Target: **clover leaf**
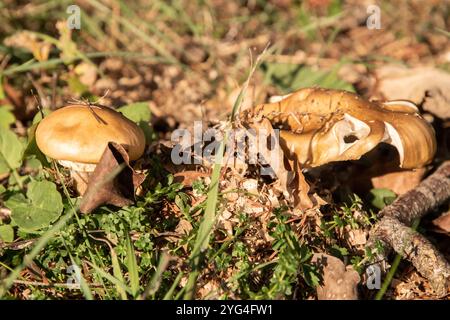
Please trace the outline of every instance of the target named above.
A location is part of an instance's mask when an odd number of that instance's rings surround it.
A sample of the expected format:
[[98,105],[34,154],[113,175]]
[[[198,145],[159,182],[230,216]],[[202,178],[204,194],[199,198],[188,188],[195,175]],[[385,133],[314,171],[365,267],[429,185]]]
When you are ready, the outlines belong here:
[[27,232],[33,232],[48,226],[57,219],[58,219],[63,210],[63,204],[61,195],[57,190],[55,184],[49,181],[33,181],[28,186],[27,196],[26,197],[22,194],[18,193],[9,198],[5,203],[8,208],[11,209],[11,218],[20,229]]

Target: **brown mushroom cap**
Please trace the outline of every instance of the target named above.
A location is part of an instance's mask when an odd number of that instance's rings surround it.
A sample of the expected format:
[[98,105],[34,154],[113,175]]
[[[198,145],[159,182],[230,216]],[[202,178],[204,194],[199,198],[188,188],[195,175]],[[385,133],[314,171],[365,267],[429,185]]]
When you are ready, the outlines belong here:
[[74,105],[70,105],[55,111],[43,119],[39,124],[36,130],[36,141],[39,148],[44,154],[69,166],[76,170],[77,164],[81,171],[92,171],[90,167],[98,163],[104,151],[107,146],[108,142],[115,142],[123,145],[127,151],[131,160],[135,160],[142,156],[145,148],[145,137],[143,132],[140,127],[120,113],[109,108],[100,106]]
[[397,148],[400,158],[400,167],[405,168],[418,168],[430,163],[436,151],[436,141],[433,128],[419,115],[417,107],[412,102],[400,100],[382,103],[365,100],[355,94],[345,91],[316,88],[305,88],[292,93],[275,102],[259,105],[249,110],[245,110],[242,115],[243,123],[250,123],[262,117],[267,118],[273,126],[281,129],[280,134],[281,146],[289,156],[295,156],[300,163],[307,167],[314,167],[335,161],[356,160],[382,142],[390,144]]

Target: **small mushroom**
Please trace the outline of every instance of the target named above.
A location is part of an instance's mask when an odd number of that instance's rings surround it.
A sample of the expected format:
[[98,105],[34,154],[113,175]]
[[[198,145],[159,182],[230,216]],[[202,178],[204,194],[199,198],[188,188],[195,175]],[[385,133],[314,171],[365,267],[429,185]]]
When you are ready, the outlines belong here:
[[335,161],[356,160],[382,142],[393,145],[398,151],[400,160],[400,167],[409,169],[422,167],[431,161],[436,151],[436,142],[434,130],[418,113],[418,109],[412,102],[400,100],[384,102],[377,102],[365,100],[355,94],[345,91],[315,88],[304,88],[271,103],[259,105],[242,113],[243,122],[249,124],[255,119],[263,117],[269,119],[273,126],[280,129],[280,142],[281,146],[289,158],[293,158],[300,162],[304,167],[314,167]]
[[145,147],[145,137],[141,128],[120,113],[108,107],[89,104],[91,105],[70,105],[57,110],[44,118],[37,127],[35,136],[38,147],[47,156],[54,159],[63,166],[69,168],[76,185],[76,189],[81,196],[85,193],[90,174],[94,171],[102,156],[109,142],[114,142],[122,145],[127,152],[130,160],[135,160],[143,155]]

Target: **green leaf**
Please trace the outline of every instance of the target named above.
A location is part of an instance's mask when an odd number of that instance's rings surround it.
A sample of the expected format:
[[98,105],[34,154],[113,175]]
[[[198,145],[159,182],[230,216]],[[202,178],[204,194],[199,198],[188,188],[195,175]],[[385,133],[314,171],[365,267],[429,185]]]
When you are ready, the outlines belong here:
[[338,246],[339,245],[335,244],[330,248],[330,253],[335,256],[339,258],[342,258],[349,255],[347,248]]
[[387,205],[391,204],[396,198],[397,196],[392,190],[384,188],[377,188],[379,189],[374,189],[370,190],[370,194],[369,195],[371,204],[375,207],[381,210],[382,209]]
[[148,122],[151,118],[151,114],[148,103],[146,102],[138,102],[136,103],[135,103],[120,107],[118,110],[120,112],[126,117],[131,120],[137,123],[141,122],[142,121]]
[[133,245],[129,236],[128,234],[127,236],[127,240],[126,244],[127,250],[127,259],[126,263],[128,270],[130,285],[132,292],[133,297],[137,297],[137,296],[139,292],[139,280],[138,267],[134,249]]
[[14,241],[14,231],[11,225],[0,225],[0,239],[4,241],[5,242],[10,242]]
[[319,286],[320,282],[320,279],[318,270],[313,266],[305,264],[305,265],[302,266],[302,269],[304,274],[304,278],[308,285],[315,288],[315,287]]
[[32,125],[28,131],[28,142],[24,152],[24,157],[35,155],[37,160],[39,160],[43,167],[50,167],[50,164],[46,157],[40,150],[37,145],[35,137],[35,132],[38,125],[38,123],[36,123]]
[[140,126],[144,133],[148,144],[152,139],[153,132],[149,124],[151,117],[151,112],[147,102],[138,102],[124,106],[122,106],[116,110],[120,112],[126,117]]
[[8,105],[2,105],[4,106],[0,106],[0,127],[7,128],[9,128],[11,124],[13,124],[15,121],[15,117],[13,113],[11,112],[12,108],[12,106]]
[[23,231],[30,232],[35,231],[48,226],[57,219],[58,219],[63,210],[62,198],[60,194],[57,190],[55,184],[49,181],[33,181],[28,185],[27,198],[26,198],[21,194],[16,194],[6,201],[6,206],[11,209],[11,218]]
[[[122,286],[126,286],[125,283],[121,269],[117,255],[114,249],[112,247],[110,248],[111,254],[111,260],[113,268],[113,274],[116,279],[123,284],[125,284]],[[126,291],[120,286],[116,284],[116,289],[118,293],[119,293],[122,300],[127,300],[127,298]]]
[[[42,116],[41,112],[37,112],[32,121],[33,126],[34,125],[37,124],[42,120]],[[49,108],[44,108],[43,107],[42,112],[44,115],[44,117],[48,115],[52,112]]]
[[67,81],[70,91],[80,96],[81,96],[87,92],[88,92],[88,87],[81,82],[77,76],[72,76],[68,78]]
[[278,63],[268,63],[265,65],[266,71],[266,75],[271,83],[275,84],[279,89],[285,93],[288,93],[304,87],[319,86],[324,88],[344,90],[355,92],[353,86],[339,78],[337,74],[340,64],[336,65],[331,71],[315,70],[309,67],[296,64]]
[[22,162],[22,157],[24,149],[23,145],[17,136],[11,131],[5,128],[0,127],[0,174],[9,172],[20,167]]
[[1,74],[0,75],[0,100],[1,100],[5,99],[5,95],[3,87],[3,78]]
[[102,269],[88,261],[85,262],[92,267],[100,276],[108,280],[112,283],[129,293],[131,294],[132,293],[132,289],[127,286],[120,280],[116,278],[112,275],[102,270]]

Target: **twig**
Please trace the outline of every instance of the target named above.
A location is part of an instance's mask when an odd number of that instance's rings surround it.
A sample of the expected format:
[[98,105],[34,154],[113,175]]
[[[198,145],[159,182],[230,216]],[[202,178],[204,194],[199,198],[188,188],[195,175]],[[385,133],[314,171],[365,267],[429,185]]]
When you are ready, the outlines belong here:
[[[410,228],[413,221],[421,218],[431,210],[436,207],[446,202],[450,197],[450,161],[447,161],[434,173],[426,179],[417,187],[401,196],[393,203],[385,208],[380,212],[381,220],[376,224],[372,230],[367,244],[367,248],[374,252],[374,259],[384,261],[392,249],[408,260],[415,266],[419,273],[428,279],[431,285],[438,295],[446,295],[450,280],[450,265],[442,254],[434,247],[432,243],[423,236]],[[384,250],[377,250],[374,248],[380,248],[379,243]]]
[[[34,281],[18,280],[14,280],[14,284],[19,284],[32,286],[47,287],[63,288],[72,289],[80,289],[80,285],[79,284],[71,283],[47,283]],[[89,284],[89,287],[95,287],[99,288],[104,286],[101,284]]]

